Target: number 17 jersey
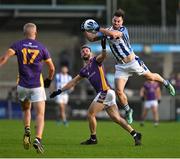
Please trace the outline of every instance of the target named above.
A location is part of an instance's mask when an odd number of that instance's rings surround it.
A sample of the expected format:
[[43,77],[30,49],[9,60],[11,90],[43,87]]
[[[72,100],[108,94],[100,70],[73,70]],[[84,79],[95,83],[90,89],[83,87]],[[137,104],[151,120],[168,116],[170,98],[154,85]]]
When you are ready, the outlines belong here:
[[11,45],[10,48],[14,50],[15,52],[16,57],[17,55],[19,73],[18,84],[19,85],[26,88],[33,88],[42,87],[43,85],[42,69],[43,65],[43,61],[49,60],[50,59],[50,55],[49,52],[45,46],[39,42],[35,40],[31,39],[25,39],[18,41]]

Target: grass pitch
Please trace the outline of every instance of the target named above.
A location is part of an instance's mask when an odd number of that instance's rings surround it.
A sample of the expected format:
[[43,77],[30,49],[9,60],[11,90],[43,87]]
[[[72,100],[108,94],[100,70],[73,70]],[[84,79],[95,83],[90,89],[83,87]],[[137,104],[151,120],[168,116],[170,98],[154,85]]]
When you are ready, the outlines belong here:
[[[101,158],[107,157],[108,158],[121,158],[142,157],[144,158],[149,157],[153,158],[154,157],[161,158],[180,157],[180,123],[176,122],[162,122],[158,127],[154,127],[151,122],[147,122],[144,127],[140,127],[138,122],[134,122],[132,125],[134,128],[143,134],[142,140],[143,144],[142,146],[135,147],[133,138],[116,124],[110,121],[98,121],[97,135],[98,139],[98,145],[80,145],[80,142],[86,140],[89,136],[88,121],[70,121],[69,128],[62,125],[58,126],[55,121],[46,121],[43,139],[43,143],[45,147],[45,154],[37,154],[33,147],[28,150],[23,150],[22,139],[24,130],[23,129],[23,125],[21,120],[0,120],[0,157],[15,157],[17,158],[22,157],[26,157],[30,158],[35,157],[56,157],[60,158],[62,157],[75,158],[88,158],[92,157]],[[32,133],[32,137],[34,137],[34,123],[32,123],[31,129]]]

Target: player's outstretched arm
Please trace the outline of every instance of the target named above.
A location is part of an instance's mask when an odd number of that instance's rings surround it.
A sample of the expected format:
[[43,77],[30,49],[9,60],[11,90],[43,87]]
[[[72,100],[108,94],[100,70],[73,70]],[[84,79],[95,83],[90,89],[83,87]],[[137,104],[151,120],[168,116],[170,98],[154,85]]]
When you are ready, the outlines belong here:
[[99,34],[95,33],[97,34],[89,32],[85,30],[84,26],[85,20],[83,23],[82,21],[81,27],[82,28],[80,28],[84,35],[87,39],[88,41],[92,42],[97,41],[101,39],[98,35]]
[[58,89],[58,90],[51,93],[50,98],[54,98],[56,96],[60,94],[64,91],[71,89],[71,88],[76,86],[81,79],[82,79],[84,78],[80,76],[78,75],[75,77],[65,85],[62,89]]
[[15,55],[15,51],[13,49],[9,48],[5,53],[5,54],[0,57],[0,67],[5,64],[8,60],[8,59],[14,55]]
[[98,33],[96,33],[96,34],[85,31],[83,33],[85,37],[86,37],[88,41],[92,42],[99,41],[101,39],[98,35]]
[[105,36],[101,39],[101,43],[102,51],[96,58],[96,60],[98,63],[102,63],[107,56],[106,47],[106,37]]
[[123,33],[117,30],[108,30],[104,28],[100,27],[99,31],[103,33],[104,35],[112,37],[113,39],[117,39],[122,37]]
[[78,75],[76,76],[70,81],[62,88],[62,91],[65,91],[71,89],[71,88],[76,86],[79,82],[82,78],[83,79],[84,78]]

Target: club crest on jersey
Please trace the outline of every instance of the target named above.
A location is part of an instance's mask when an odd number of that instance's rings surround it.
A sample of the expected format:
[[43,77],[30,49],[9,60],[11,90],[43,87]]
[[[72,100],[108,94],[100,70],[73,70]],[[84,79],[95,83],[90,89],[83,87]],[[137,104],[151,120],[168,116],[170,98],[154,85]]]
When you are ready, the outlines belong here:
[[122,33],[125,29],[125,27],[123,25],[121,28],[120,26],[120,30]]

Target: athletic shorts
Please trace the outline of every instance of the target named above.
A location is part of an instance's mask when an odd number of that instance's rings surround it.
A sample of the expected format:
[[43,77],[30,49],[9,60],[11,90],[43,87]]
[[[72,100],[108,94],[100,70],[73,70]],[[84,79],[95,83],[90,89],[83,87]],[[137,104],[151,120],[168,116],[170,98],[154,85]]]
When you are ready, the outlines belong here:
[[46,95],[44,87],[30,88],[26,88],[18,85],[17,88],[18,98],[20,101],[24,101],[26,99],[30,101],[30,102],[34,102],[45,101],[46,99]]
[[135,73],[140,76],[141,75],[146,74],[144,73],[149,72],[149,70],[146,66],[143,61],[138,58],[140,57],[136,57],[135,59],[128,63],[120,64],[115,65],[115,79],[117,79],[122,78],[127,79]]
[[103,104],[107,107],[115,105],[117,105],[116,102],[116,96],[114,90],[111,89],[106,92],[99,92],[96,97],[95,97],[93,101],[96,102],[102,103]]
[[69,95],[65,93],[66,94],[61,94],[57,96],[56,95],[55,102],[59,104],[62,103],[67,104],[69,100]]
[[144,102],[144,107],[146,108],[150,108],[154,106],[155,107],[159,106],[158,105],[158,101],[156,100],[149,100]]

